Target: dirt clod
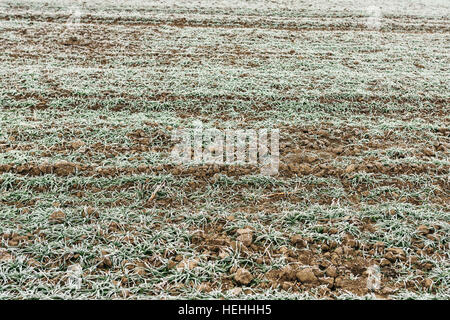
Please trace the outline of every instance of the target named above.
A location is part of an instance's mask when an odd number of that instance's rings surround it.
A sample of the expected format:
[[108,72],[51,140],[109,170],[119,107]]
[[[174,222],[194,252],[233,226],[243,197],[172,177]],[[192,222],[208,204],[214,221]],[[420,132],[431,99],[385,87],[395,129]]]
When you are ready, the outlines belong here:
[[425,278],[427,279],[424,279],[423,283],[426,288],[429,288],[433,285],[433,281],[429,278]]
[[86,144],[85,143],[85,142],[79,139],[75,140],[70,143],[70,146],[74,149],[78,149]]
[[57,210],[52,213],[49,218],[49,223],[54,224],[60,224],[65,222],[66,216],[64,212],[60,210]]
[[431,231],[432,230],[428,227],[424,225],[420,225],[417,229],[418,233],[422,235],[428,235]]
[[423,154],[425,154],[427,156],[431,157],[435,156],[435,153],[429,148],[424,148],[423,150]]
[[12,257],[14,256],[5,250],[4,249],[0,249],[0,263],[12,262],[14,258]]
[[335,278],[337,275],[337,271],[336,267],[332,266],[329,266],[325,271],[326,275],[329,277]]
[[355,164],[352,164],[348,165],[344,171],[347,174],[354,172],[356,169],[357,168]]
[[303,248],[307,246],[307,242],[299,235],[295,235],[291,237],[290,240],[292,244],[300,248]]
[[333,288],[335,280],[333,279],[335,278],[329,277],[324,277],[326,278],[321,278],[319,279],[320,283],[326,285],[329,289]]
[[238,284],[243,285],[247,285],[253,280],[253,276],[252,275],[247,269],[243,268],[239,268],[236,272],[234,276],[234,279]]

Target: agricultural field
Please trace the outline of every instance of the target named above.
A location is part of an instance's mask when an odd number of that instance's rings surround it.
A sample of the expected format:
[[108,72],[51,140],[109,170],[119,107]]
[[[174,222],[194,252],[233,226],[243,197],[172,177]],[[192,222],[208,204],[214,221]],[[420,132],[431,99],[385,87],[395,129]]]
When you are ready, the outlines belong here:
[[[0,0],[0,299],[450,299],[450,223],[450,2],[443,0],[362,1],[261,0],[108,1]],[[256,165],[192,163],[177,163],[170,155],[175,143],[171,136],[176,128],[191,128],[196,122],[217,130],[279,129],[279,171],[265,176]]]

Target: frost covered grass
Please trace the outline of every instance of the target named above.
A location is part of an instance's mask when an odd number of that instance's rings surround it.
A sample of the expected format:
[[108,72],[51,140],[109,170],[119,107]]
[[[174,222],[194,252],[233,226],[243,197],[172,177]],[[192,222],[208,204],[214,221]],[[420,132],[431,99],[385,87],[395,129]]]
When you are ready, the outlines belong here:
[[[449,258],[449,76],[449,4],[445,1],[284,1],[122,1],[90,1],[85,4],[69,1],[0,1],[0,299],[221,299],[325,299],[448,299],[450,273]],[[261,176],[256,168],[234,166],[176,165],[170,157],[173,129],[191,126],[196,119],[213,128],[276,128],[280,130],[280,170],[278,176]],[[381,289],[369,290],[366,285],[369,266],[381,266]],[[243,268],[252,276],[239,276]],[[372,5],[381,8],[374,15]]]

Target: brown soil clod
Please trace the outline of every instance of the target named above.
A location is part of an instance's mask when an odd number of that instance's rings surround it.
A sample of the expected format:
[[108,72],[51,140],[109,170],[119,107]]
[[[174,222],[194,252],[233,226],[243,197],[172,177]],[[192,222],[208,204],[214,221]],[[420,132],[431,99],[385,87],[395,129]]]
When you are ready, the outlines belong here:
[[305,284],[317,284],[318,282],[318,280],[316,276],[311,268],[307,268],[301,270],[296,273],[297,280]]
[[337,270],[335,266],[329,266],[325,271],[325,272],[328,277],[335,278],[337,277]]
[[243,245],[247,246],[247,247],[251,245],[253,241],[253,230],[249,229],[250,228],[247,228],[243,229],[239,229],[235,232],[238,234],[237,240],[241,242]]
[[5,263],[12,262],[14,259],[13,255],[5,250],[0,248],[0,263]]
[[64,212],[60,210],[57,210],[52,213],[49,218],[49,223],[52,224],[60,224],[65,222],[66,218],[66,216]]
[[247,269],[243,268],[239,268],[234,275],[234,279],[238,284],[243,285],[248,285],[252,281],[254,277],[253,276]]

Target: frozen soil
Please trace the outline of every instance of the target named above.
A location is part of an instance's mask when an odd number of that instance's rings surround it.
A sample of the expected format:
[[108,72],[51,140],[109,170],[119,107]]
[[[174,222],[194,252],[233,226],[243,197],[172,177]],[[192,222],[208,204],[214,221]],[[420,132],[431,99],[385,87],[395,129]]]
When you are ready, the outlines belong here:
[[[367,2],[357,1],[246,1],[120,2],[94,1],[74,6],[67,1],[0,1],[0,299],[58,298],[131,299],[156,298],[186,298],[363,299],[450,298],[449,224],[450,220],[449,13],[448,3],[435,0],[424,6],[421,1],[381,2],[381,28],[374,30],[368,26]],[[189,127],[196,120],[219,129],[275,128],[280,130],[280,169],[276,176],[262,176],[257,166],[192,164],[178,165],[168,157],[173,146],[171,135],[175,128]]]

